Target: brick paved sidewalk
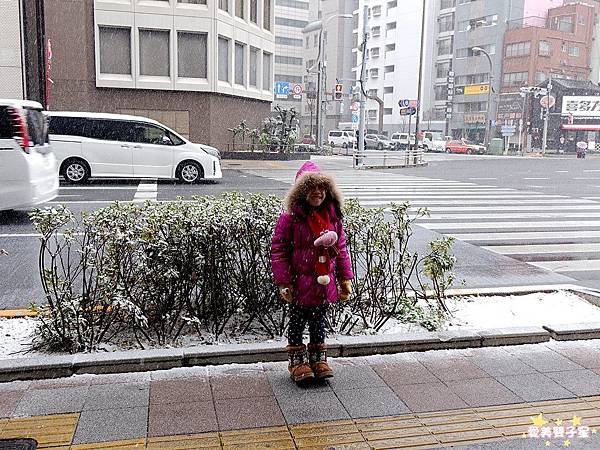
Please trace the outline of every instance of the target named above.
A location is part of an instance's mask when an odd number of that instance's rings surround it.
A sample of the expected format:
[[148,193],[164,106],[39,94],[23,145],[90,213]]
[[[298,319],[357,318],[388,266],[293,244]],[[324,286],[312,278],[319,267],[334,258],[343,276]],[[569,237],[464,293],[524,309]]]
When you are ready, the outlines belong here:
[[[600,341],[552,342],[544,344],[403,354],[332,360],[336,376],[328,382],[301,388],[291,383],[284,363],[203,367],[113,375],[81,375],[63,379],[0,384],[0,439],[32,436],[40,442],[40,448],[254,448],[398,448],[405,447],[434,448],[444,445],[516,439],[511,445],[525,444],[525,448],[544,448],[546,439],[523,439],[534,417],[542,412],[547,421],[583,417],[583,426],[600,427],[600,388]],[[590,441],[572,439],[572,448]]]

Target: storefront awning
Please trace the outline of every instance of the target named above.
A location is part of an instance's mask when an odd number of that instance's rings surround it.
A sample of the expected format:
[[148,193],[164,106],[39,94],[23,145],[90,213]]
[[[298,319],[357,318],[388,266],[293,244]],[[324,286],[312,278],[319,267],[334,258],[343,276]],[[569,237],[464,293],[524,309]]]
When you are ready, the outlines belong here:
[[600,131],[600,124],[562,124],[561,127],[563,130],[570,131]]

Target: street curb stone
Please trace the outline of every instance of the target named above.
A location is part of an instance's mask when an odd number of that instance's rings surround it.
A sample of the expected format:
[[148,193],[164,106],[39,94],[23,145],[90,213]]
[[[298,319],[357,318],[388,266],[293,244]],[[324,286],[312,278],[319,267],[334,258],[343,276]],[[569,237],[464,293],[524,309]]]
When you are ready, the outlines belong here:
[[[216,345],[199,347],[139,350],[69,355],[43,356],[28,358],[0,359],[0,382],[65,377],[77,374],[101,374],[164,370],[180,367],[211,365],[285,361],[287,357],[284,340],[258,343]],[[328,340],[328,356],[333,357],[349,357],[408,352],[414,352],[541,343],[553,340],[600,339],[600,323],[582,323],[578,324],[548,324],[540,326],[515,327],[488,329],[453,330],[437,332],[417,332],[385,335],[341,336]],[[591,303],[600,306],[600,291],[572,285],[547,285],[543,286],[526,286],[473,290],[453,290],[450,295],[480,295],[509,294],[563,290],[573,291]]]

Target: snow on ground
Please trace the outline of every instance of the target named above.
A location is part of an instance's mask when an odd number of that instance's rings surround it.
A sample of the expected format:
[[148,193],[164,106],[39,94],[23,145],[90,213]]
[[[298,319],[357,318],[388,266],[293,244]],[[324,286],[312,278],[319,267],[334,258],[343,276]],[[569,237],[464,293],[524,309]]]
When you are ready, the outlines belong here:
[[[546,324],[565,324],[591,322],[600,322],[600,309],[573,293],[564,291],[547,293],[536,293],[524,295],[468,297],[464,298],[453,298],[447,301],[447,305],[453,313],[453,317],[445,324],[444,329],[471,328],[490,328],[532,326],[540,326]],[[22,353],[27,350],[35,329],[35,320],[30,318],[21,318],[17,319],[0,319],[0,358],[30,357],[36,353]],[[382,334],[426,331],[418,325],[401,323],[391,319],[379,332]],[[228,338],[223,343],[266,341],[263,337],[246,335],[238,339]],[[181,339],[183,345],[190,346],[207,344],[206,340],[193,336],[186,336]],[[115,351],[131,348],[124,343],[103,346],[103,351]]]

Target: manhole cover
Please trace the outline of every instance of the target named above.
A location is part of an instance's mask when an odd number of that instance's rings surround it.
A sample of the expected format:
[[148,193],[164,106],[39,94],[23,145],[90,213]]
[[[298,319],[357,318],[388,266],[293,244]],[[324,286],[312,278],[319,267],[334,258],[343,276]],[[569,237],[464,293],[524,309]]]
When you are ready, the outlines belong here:
[[37,450],[37,442],[32,439],[12,439],[10,440],[0,440],[0,450]]

